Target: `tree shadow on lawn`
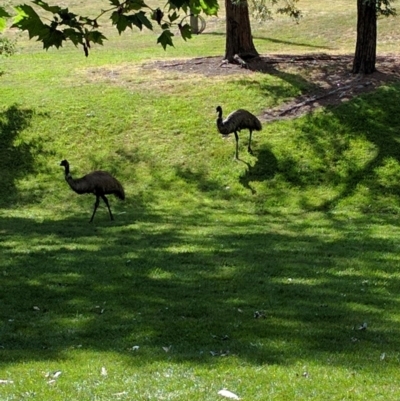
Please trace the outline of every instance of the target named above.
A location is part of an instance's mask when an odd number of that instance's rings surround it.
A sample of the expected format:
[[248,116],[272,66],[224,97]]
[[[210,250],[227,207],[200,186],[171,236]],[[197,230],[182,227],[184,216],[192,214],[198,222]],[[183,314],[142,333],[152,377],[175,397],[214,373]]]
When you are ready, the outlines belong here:
[[[36,145],[29,143],[16,143],[19,133],[28,127],[33,116],[33,110],[21,108],[16,104],[3,111],[0,111],[0,166],[2,181],[2,189],[8,196],[2,199],[7,199],[7,204],[17,197],[18,194],[15,185],[15,180],[34,171],[33,164],[33,151]],[[1,204],[0,206],[7,206]]]
[[[331,210],[337,206],[339,202],[354,195],[361,185],[368,187],[372,203],[374,196],[400,196],[400,187],[398,181],[400,174],[398,167],[400,162],[400,117],[396,106],[400,103],[400,84],[378,88],[375,92],[359,97],[339,107],[330,107],[327,112],[317,117],[310,115],[298,124],[299,133],[297,140],[300,146],[305,143],[310,145],[324,167],[321,171],[308,171],[314,181],[318,176],[320,182],[328,180],[341,187],[336,196],[323,202],[317,209],[324,210]],[[366,149],[363,157],[353,151],[360,145],[359,139],[368,141],[372,149]],[[387,173],[387,178],[379,174],[379,170],[385,168],[392,168],[392,174]],[[339,126],[344,128],[347,132],[338,132]],[[304,175],[302,182],[311,182]],[[348,156],[354,153],[353,159]]]
[[[190,360],[206,363],[222,354],[232,355],[251,364],[285,364],[301,359],[331,358],[331,364],[335,364],[335,355],[341,355],[336,364],[347,364],[346,355],[367,355],[397,350],[400,345],[400,329],[393,318],[399,309],[397,295],[400,284],[392,263],[399,258],[393,243],[371,236],[371,220],[367,217],[354,220],[351,225],[332,219],[324,219],[326,234],[307,235],[302,220],[292,216],[267,216],[252,223],[218,222],[209,217],[210,211],[203,210],[200,216],[176,216],[171,224],[168,212],[150,215],[137,224],[126,224],[122,219],[115,224],[91,225],[71,219],[38,222],[29,219],[1,218],[1,225],[5,229],[0,243],[1,249],[2,290],[0,294],[1,338],[0,359],[2,364],[20,361],[68,358],[66,351],[76,348],[118,352],[127,356],[132,346],[139,345],[141,352],[148,353],[150,362],[159,358],[174,361]],[[357,330],[365,321],[370,325],[367,330]],[[161,348],[172,345],[171,351],[166,355]],[[375,364],[375,360],[366,357],[365,364]],[[396,224],[395,220],[387,217],[386,224]]]
[[[278,172],[283,183],[301,191],[310,190],[323,186],[329,189],[327,198],[308,199],[306,194],[300,206],[305,210],[331,211],[343,201],[355,196],[360,198],[357,205],[359,210],[369,212],[373,210],[393,213],[393,207],[398,208],[400,203],[396,198],[400,196],[400,129],[400,117],[396,108],[400,101],[400,84],[393,84],[379,88],[374,92],[358,97],[339,106],[331,107],[320,113],[312,113],[293,122],[285,137],[287,150],[276,156],[273,149],[260,144],[260,150],[255,149],[256,164],[252,167],[248,163],[248,171],[239,179],[243,186],[254,192],[250,182],[265,181],[265,185]],[[367,192],[362,193],[362,187],[367,188]]]

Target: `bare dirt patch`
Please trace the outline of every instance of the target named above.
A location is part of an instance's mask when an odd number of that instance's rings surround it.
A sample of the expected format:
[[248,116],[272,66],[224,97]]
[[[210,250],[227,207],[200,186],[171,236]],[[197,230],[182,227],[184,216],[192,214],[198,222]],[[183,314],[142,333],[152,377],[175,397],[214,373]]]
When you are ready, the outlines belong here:
[[292,79],[296,76],[301,77],[310,89],[297,98],[275,109],[266,110],[262,118],[265,122],[287,118],[294,118],[324,106],[333,106],[349,100],[355,96],[372,91],[378,87],[385,84],[400,81],[400,56],[394,55],[381,56],[377,58],[376,67],[378,71],[369,75],[357,75],[351,74],[353,55],[341,55],[311,54],[309,55],[275,55],[261,56],[245,62],[246,66],[224,63],[221,57],[211,57],[195,58],[186,60],[160,61],[147,64],[141,68],[157,69],[174,72],[193,74],[199,74],[207,76],[220,76],[236,74],[249,75],[258,72],[275,75],[285,79]]

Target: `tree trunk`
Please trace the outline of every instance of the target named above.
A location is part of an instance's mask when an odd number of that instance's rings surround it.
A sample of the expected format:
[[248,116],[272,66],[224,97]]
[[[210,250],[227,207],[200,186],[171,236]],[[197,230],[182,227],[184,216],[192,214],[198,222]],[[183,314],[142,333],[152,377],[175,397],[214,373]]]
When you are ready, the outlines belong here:
[[249,57],[254,57],[258,55],[258,53],[254,46],[251,31],[248,6],[247,0],[225,0],[226,16],[226,40],[225,59],[229,62],[234,62],[234,57],[236,54],[245,59]]
[[355,54],[353,64],[352,73],[358,73],[369,74],[375,72],[377,38],[377,15],[376,0],[357,0],[357,37]]

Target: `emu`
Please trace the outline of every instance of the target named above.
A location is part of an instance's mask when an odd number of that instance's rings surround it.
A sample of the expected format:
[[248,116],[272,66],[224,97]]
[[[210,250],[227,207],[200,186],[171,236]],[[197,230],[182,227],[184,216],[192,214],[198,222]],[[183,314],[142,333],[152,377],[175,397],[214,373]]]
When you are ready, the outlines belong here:
[[121,200],[125,200],[125,192],[120,182],[110,174],[104,171],[94,171],[78,179],[73,179],[70,173],[70,166],[68,160],[61,160],[60,166],[65,167],[65,179],[73,191],[79,194],[94,194],[96,197],[93,213],[89,222],[93,221],[98,205],[99,207],[100,198],[102,198],[108,209],[111,220],[114,220],[106,195],[113,194]]
[[261,123],[258,118],[248,111],[243,109],[239,109],[235,111],[228,115],[226,119],[223,120],[222,115],[222,110],[221,106],[217,106],[216,111],[218,113],[218,117],[216,121],[218,130],[224,137],[234,132],[236,143],[236,151],[235,155],[236,159],[239,159],[238,154],[239,154],[238,150],[239,140],[238,133],[243,129],[249,129],[250,135],[249,134],[248,152],[252,154],[251,144],[252,134],[253,131],[261,131],[262,127]]

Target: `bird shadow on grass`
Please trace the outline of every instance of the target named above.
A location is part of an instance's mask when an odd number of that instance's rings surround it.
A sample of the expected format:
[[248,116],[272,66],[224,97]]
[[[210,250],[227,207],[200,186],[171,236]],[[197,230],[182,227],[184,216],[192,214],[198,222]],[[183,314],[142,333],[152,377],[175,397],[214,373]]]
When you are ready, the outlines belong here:
[[252,166],[248,163],[240,159],[244,163],[248,166],[248,168],[244,175],[241,176],[239,180],[242,186],[250,190],[254,195],[257,191],[249,184],[252,182],[257,181],[259,182],[266,181],[274,177],[278,168],[278,160],[270,149],[266,148],[262,148],[262,149],[255,153],[256,157],[256,163]]

